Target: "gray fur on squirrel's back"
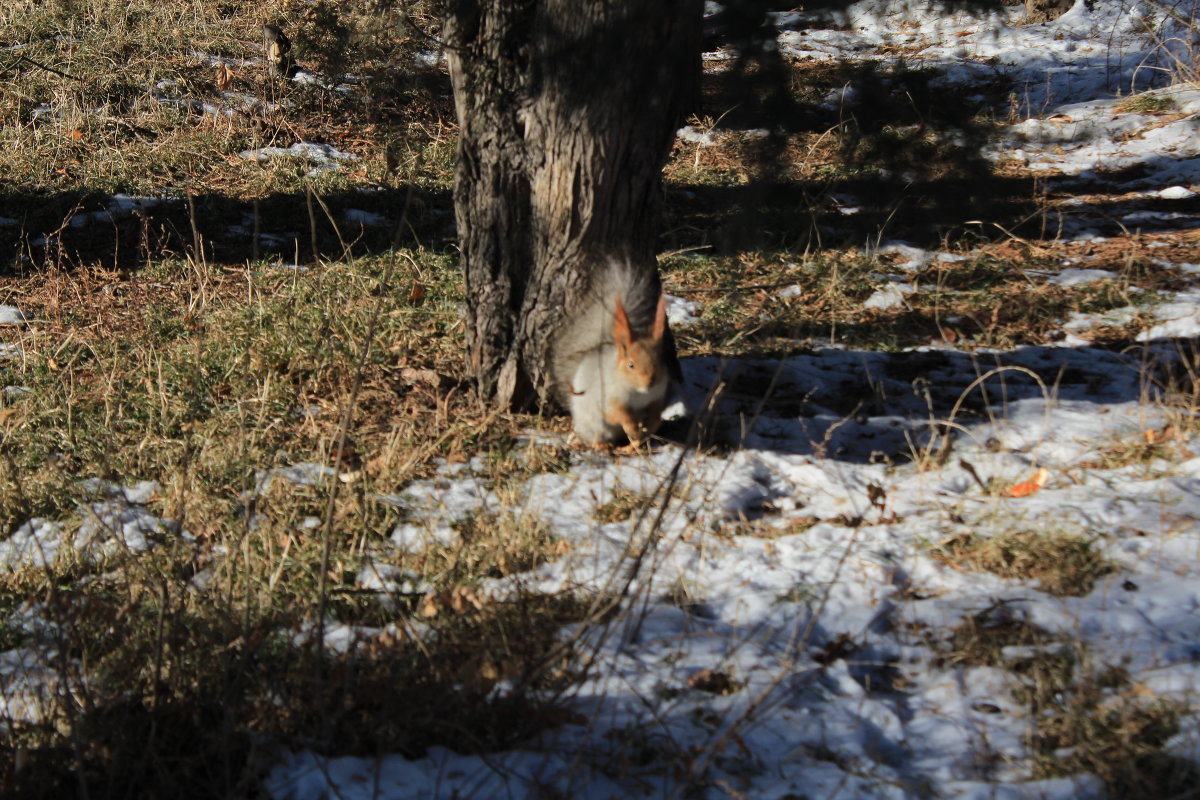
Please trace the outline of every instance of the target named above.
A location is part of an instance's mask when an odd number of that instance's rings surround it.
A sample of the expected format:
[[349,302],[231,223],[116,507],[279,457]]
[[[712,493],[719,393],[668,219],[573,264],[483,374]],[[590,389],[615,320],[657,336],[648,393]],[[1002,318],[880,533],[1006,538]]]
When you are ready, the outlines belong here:
[[657,272],[654,268],[636,269],[626,260],[610,259],[594,273],[588,290],[575,307],[567,309],[564,323],[557,336],[553,354],[554,375],[563,399],[569,399],[571,381],[585,354],[613,344],[612,331],[616,298],[620,297],[636,339],[649,335],[653,327],[660,290]]

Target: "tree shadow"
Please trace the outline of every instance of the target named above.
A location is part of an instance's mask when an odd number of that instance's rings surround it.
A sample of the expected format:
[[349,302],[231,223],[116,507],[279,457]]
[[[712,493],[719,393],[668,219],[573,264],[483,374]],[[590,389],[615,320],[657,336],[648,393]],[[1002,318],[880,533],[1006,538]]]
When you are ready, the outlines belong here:
[[682,359],[685,382],[682,392],[691,408],[707,410],[693,419],[665,431],[669,438],[691,437],[708,446],[807,455],[851,463],[902,463],[921,458],[944,458],[954,440],[964,437],[977,438],[976,428],[1006,424],[1011,410],[1024,403],[1081,407],[1085,410],[1157,399],[1173,391],[1196,392],[1184,366],[1196,357],[1195,338],[1163,338],[1112,346],[1060,347],[1029,345],[1010,350],[972,353],[953,350],[923,350],[888,353],[873,350],[815,349],[775,359],[695,357]]
[[[677,144],[685,156],[694,156],[696,169],[679,169],[668,181],[665,250],[708,249],[717,254],[766,249],[804,250],[824,246],[863,246],[891,238],[930,248],[961,235],[969,224],[993,221],[984,237],[998,239],[1012,234],[1039,239],[1063,235],[1058,214],[1047,210],[1047,193],[1076,191],[1069,182],[1017,173],[988,155],[985,146],[999,134],[999,121],[1033,103],[1027,86],[996,68],[981,65],[968,84],[947,83],[945,70],[968,68],[960,61],[884,55],[876,59],[818,60],[789,54],[780,33],[843,26],[845,3],[831,3],[801,12],[781,11],[768,2],[731,3],[706,23],[707,46],[723,48],[710,54],[693,120],[704,133],[719,140]],[[1046,75],[1037,88],[1044,106],[1068,87],[1089,87],[1092,98],[1111,97],[1120,91],[1162,82],[1160,74],[1104,53],[1072,62],[1068,70],[1048,55],[1023,63],[1021,75]],[[976,3],[972,11],[996,10],[996,4]],[[976,239],[982,229],[975,224],[970,233]]]
[[[78,587],[58,600],[57,643],[26,635],[27,652],[41,651],[55,673],[55,692],[41,686],[46,710],[37,726],[3,719],[23,734],[20,761],[0,759],[5,798],[259,797],[265,775],[288,747],[342,755],[396,754],[417,759],[433,747],[452,747],[465,754],[505,750],[577,716],[563,708],[553,680],[545,676],[548,653],[569,658],[557,635],[560,627],[579,621],[587,607],[572,597],[533,595],[437,622],[438,633],[424,641],[385,635],[368,625],[415,618],[416,604],[403,596],[400,610],[350,610],[344,596],[335,597],[336,616],[357,615],[354,625],[338,625],[350,638],[327,631],[326,647],[319,651],[297,616],[255,619],[204,603],[159,614],[153,597],[134,600],[91,584]],[[23,677],[15,671],[4,678],[9,686]],[[97,638],[97,625],[111,626],[106,637]],[[357,597],[364,609],[375,598]],[[505,691],[491,691],[503,679]]]
[[0,250],[9,271],[19,272],[54,266],[68,268],[84,265],[98,265],[126,272],[143,268],[160,258],[189,257],[215,263],[243,263],[260,259],[276,259],[301,266],[315,261],[381,253],[400,243],[443,249],[453,240],[455,234],[448,190],[404,186],[366,191],[348,190],[322,196],[304,193],[274,193],[253,200],[215,193],[163,198],[76,192],[38,194],[0,193],[0,216],[10,222],[0,227]]

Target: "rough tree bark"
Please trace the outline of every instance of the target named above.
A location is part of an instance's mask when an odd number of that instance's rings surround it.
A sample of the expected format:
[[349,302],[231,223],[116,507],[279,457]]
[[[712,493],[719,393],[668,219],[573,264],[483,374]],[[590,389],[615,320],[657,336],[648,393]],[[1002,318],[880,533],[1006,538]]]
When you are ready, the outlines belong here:
[[552,399],[550,344],[561,321],[584,300],[589,270],[612,255],[630,258],[639,269],[653,269],[663,167],[677,128],[695,97],[699,68],[702,0],[449,0],[444,32],[460,129],[454,196],[467,296],[467,342],[470,369],[483,396],[499,407],[525,407]]

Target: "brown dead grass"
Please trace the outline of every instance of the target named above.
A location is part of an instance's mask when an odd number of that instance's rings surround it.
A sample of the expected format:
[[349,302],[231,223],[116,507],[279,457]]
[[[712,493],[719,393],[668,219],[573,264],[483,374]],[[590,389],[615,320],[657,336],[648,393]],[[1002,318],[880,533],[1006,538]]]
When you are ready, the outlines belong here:
[[1091,592],[1097,579],[1113,572],[1116,568],[1098,553],[1093,542],[1076,534],[1051,531],[1022,530],[1011,533],[983,534],[961,534],[941,540],[930,552],[933,557],[959,570],[989,572],[1008,579],[1037,581],[1042,590],[1057,596],[1085,596]]

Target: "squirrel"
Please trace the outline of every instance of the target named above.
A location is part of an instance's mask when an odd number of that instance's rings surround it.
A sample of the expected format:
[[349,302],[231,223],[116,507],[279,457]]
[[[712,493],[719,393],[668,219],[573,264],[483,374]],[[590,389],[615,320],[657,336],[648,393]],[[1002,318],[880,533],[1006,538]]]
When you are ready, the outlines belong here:
[[623,436],[635,449],[658,429],[672,374],[679,373],[673,345],[667,325],[665,303],[653,270],[636,273],[628,262],[612,260],[597,271],[579,313],[569,320],[557,338],[553,354],[554,376],[571,411],[575,434],[584,442],[599,448],[619,443]]

